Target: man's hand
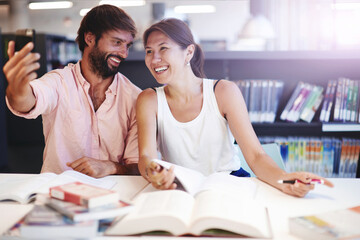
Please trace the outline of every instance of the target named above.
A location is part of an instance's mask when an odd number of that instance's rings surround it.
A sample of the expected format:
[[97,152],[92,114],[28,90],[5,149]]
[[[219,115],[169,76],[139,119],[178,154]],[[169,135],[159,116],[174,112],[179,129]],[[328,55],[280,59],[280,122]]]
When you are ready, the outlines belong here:
[[40,58],[40,54],[36,53],[31,53],[31,51],[34,47],[33,43],[28,43],[25,47],[15,54],[14,50],[15,46],[15,42],[10,40],[8,47],[8,52],[9,60],[4,66],[3,71],[8,82],[8,86],[6,92],[10,105],[16,110],[20,112],[29,112],[35,105],[36,100],[31,88],[29,82],[37,78],[36,70],[40,68],[40,64],[37,62]]
[[74,170],[83,173],[92,177],[99,178],[114,174],[139,175],[137,164],[123,165],[119,165],[121,164],[108,160],[100,160],[87,157],[83,157],[70,163],[69,161],[66,165],[70,167]]

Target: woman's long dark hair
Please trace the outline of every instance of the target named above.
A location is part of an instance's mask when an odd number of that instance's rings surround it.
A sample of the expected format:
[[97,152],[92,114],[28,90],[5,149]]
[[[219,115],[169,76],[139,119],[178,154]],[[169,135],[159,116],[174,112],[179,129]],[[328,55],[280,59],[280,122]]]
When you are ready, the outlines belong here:
[[204,63],[204,55],[201,47],[197,44],[195,42],[191,31],[186,23],[178,19],[172,18],[168,18],[156,23],[151,26],[144,32],[143,37],[144,45],[146,45],[148,38],[151,33],[155,31],[159,31],[166,35],[171,39],[177,43],[182,49],[186,49],[189,45],[194,44],[195,50],[193,57],[190,62],[191,67],[193,72],[196,76],[200,78],[204,78],[205,74],[203,69]]

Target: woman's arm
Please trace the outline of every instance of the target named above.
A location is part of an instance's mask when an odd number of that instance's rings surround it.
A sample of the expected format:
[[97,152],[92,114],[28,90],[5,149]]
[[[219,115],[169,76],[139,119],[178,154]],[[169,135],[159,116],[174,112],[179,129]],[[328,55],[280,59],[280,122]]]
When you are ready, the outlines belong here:
[[138,128],[138,138],[139,156],[139,160],[138,167],[140,172],[143,177],[153,184],[154,187],[161,189],[172,189],[176,188],[176,184],[173,183],[175,176],[173,172],[173,167],[168,171],[159,165],[152,161],[152,159],[157,158],[157,139],[156,135],[157,129],[157,99],[156,92],[151,89],[145,89],[138,97],[136,107],[136,116]]
[[138,139],[139,157],[139,161],[138,165],[141,175],[146,178],[145,170],[150,160],[157,157],[156,131],[157,101],[156,92],[151,89],[147,89],[139,94],[136,105],[136,117],[138,129]]
[[[249,166],[258,178],[288,194],[303,197],[309,190],[313,189],[313,185],[297,183],[293,185],[287,184],[279,184],[277,180],[299,179],[305,182],[309,182],[311,178],[322,178],[316,175],[309,173],[287,173],[278,166],[264,151],[256,135],[249,118],[245,102],[239,89],[235,83],[226,80],[224,81],[220,81],[215,89],[215,93],[220,113],[227,119],[230,129],[238,144]],[[326,185],[333,186],[330,182],[324,179]]]

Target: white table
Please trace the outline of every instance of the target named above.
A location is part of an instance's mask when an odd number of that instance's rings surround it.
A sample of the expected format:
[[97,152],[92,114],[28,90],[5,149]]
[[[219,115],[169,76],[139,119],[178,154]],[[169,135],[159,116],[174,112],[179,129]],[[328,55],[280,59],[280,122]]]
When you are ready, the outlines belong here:
[[[303,215],[312,214],[360,205],[360,179],[329,179],[335,184],[334,188],[329,188],[325,186],[319,185],[304,198],[298,198],[287,195],[261,181],[256,178],[251,179],[257,184],[257,188],[255,200],[258,204],[268,207],[270,221],[273,232],[274,239],[299,239],[289,234],[288,227],[288,218]],[[113,189],[119,192],[121,197],[126,200],[130,200],[134,198],[136,194],[146,187],[148,183],[141,176],[109,176],[105,178],[115,180],[117,183]],[[9,202],[0,202],[0,235],[27,213],[32,208],[32,204],[21,205],[21,204]],[[144,236],[140,237],[99,237],[95,239],[132,239],[136,238],[147,239],[158,239],[159,237]],[[18,178],[29,177],[29,174],[0,174],[0,179],[5,177]],[[176,237],[160,237],[163,239],[172,239]]]

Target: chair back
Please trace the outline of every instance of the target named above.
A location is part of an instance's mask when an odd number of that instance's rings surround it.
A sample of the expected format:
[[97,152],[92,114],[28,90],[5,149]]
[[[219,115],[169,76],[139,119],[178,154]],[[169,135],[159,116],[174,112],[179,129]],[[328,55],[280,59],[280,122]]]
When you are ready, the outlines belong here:
[[[275,143],[270,143],[268,144],[262,144],[262,146],[264,150],[278,165],[281,169],[285,170],[285,166],[281,155],[279,146]],[[243,169],[250,173],[251,177],[255,177],[255,175],[248,165],[238,145],[236,143],[235,145],[237,149],[239,158],[240,158],[241,166]]]

